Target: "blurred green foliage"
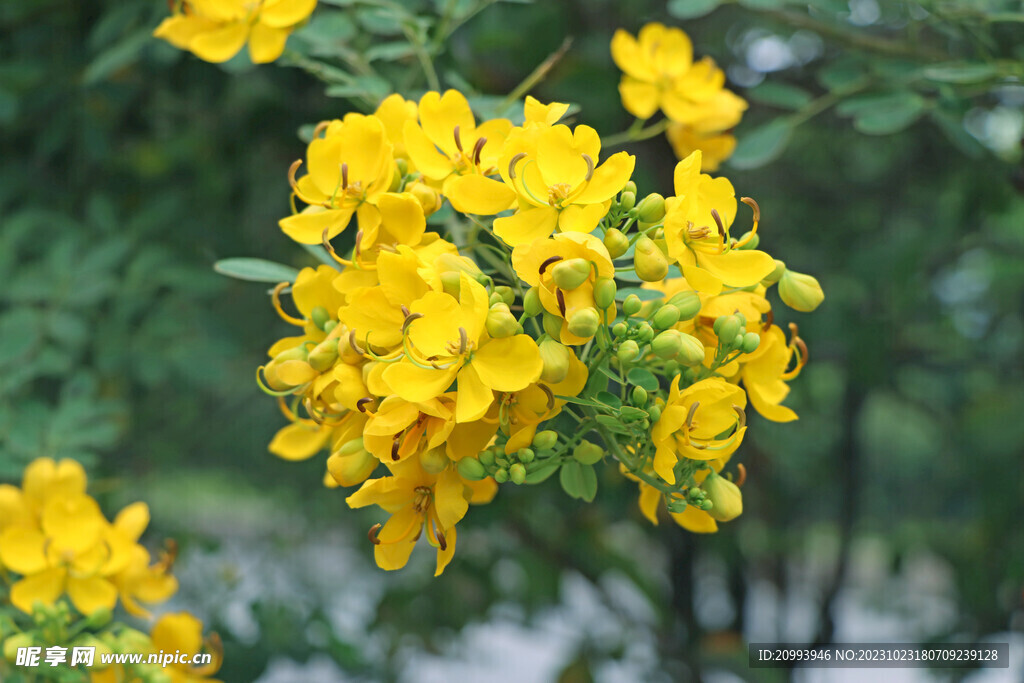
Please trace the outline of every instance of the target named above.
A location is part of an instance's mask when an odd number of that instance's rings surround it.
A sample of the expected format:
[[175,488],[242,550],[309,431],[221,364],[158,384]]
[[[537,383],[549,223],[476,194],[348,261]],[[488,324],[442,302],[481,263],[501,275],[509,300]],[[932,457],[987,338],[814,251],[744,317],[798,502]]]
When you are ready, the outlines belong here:
[[[860,593],[875,615],[898,615],[903,640],[981,637],[1022,627],[1024,481],[1021,476],[1024,324],[1024,203],[1020,196],[1022,13],[1020,2],[772,1],[569,2],[529,4],[323,2],[309,25],[295,34],[287,61],[327,81],[327,87],[296,69],[252,68],[240,58],[218,69],[148,38],[165,9],[160,3],[11,0],[0,5],[0,215],[0,476],[10,478],[35,455],[80,458],[122,498],[149,500],[156,528],[181,540],[183,596],[225,637],[224,681],[254,680],[278,657],[326,657],[351,675],[378,680],[407,675],[411,652],[459,659],[464,635],[490,619],[537,625],[582,582],[616,631],[610,636],[588,622],[562,643],[565,681],[590,680],[618,664],[646,680],[688,680],[717,668],[745,674],[745,638],[809,641],[861,637],[840,595]],[[287,465],[265,453],[280,418],[251,382],[264,345],[281,336],[261,286],[228,281],[209,271],[218,257],[260,257],[300,266],[311,258],[280,235],[275,222],[287,209],[286,168],[302,151],[299,128],[373,103],[393,84],[411,96],[430,82],[420,57],[427,52],[441,86],[471,88],[479,107],[499,109],[506,94],[572,35],[574,44],[532,92],[542,99],[576,102],[578,118],[609,134],[628,126],[607,44],[618,26],[634,32],[649,19],[676,23],[693,35],[698,54],[714,56],[751,104],[729,178],[763,208],[763,244],[796,269],[817,274],[829,298],[814,316],[795,316],[812,356],[789,401],[802,419],[786,426],[756,420],[738,457],[748,468],[746,515],[716,537],[694,537],[668,525],[652,530],[634,509],[635,488],[599,466],[600,492],[591,506],[560,494],[555,483],[502,491],[495,504],[471,512],[456,560],[439,581],[421,561],[400,575],[377,573],[362,535],[377,519],[373,512],[346,510],[341,492],[316,488],[323,461]],[[953,605],[951,617],[923,622],[907,596],[921,557],[949,574],[937,592]],[[672,153],[664,139],[635,144],[640,192],[671,192]],[[809,605],[815,617],[802,627],[784,609],[791,600]],[[763,614],[766,585],[778,611]]]

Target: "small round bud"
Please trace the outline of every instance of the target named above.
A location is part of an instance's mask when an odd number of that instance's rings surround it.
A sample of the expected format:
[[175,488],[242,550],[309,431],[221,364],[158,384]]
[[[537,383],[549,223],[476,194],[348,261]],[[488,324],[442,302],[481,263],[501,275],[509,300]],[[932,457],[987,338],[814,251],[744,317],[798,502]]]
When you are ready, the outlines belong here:
[[624,211],[629,211],[636,205],[636,196],[634,192],[625,191],[621,193],[619,200],[619,206]]
[[657,422],[660,417],[662,413],[662,408],[656,405],[655,405],[648,408],[647,411],[650,417],[650,421],[653,423]]
[[724,344],[730,344],[738,334],[741,326],[740,320],[735,316],[725,316],[725,320],[718,326],[717,335],[720,341]]
[[454,298],[458,299],[460,295],[461,285],[461,279],[459,271],[450,271],[441,273],[440,278],[443,291]]
[[338,358],[338,340],[336,338],[325,340],[315,347],[308,355],[307,361],[312,368],[318,372],[323,372],[330,368]]
[[607,278],[603,277],[597,279],[594,284],[594,290],[593,294],[595,303],[597,304],[598,308],[602,310],[606,309],[614,304],[617,288],[615,282],[612,278]]
[[621,192],[630,192],[636,195],[637,191],[637,187],[634,181],[628,181]]
[[613,335],[620,338],[626,336],[628,329],[628,325],[624,322],[618,322],[612,327],[612,331]]
[[576,446],[573,452],[574,459],[585,465],[593,465],[603,458],[604,452],[601,447],[593,443],[584,440]]
[[8,661],[15,662],[17,658],[18,649],[32,647],[34,642],[33,636],[28,633],[18,633],[5,639],[3,643],[3,655]]
[[525,481],[527,472],[525,466],[519,462],[510,466],[509,471],[509,477],[514,484],[519,485],[523,484]]
[[682,334],[676,330],[665,330],[651,341],[651,349],[660,358],[667,359],[675,357],[680,351],[682,344]]
[[326,308],[322,306],[316,306],[311,312],[310,316],[312,321],[319,329],[323,330],[326,324],[330,319],[330,315]]
[[651,238],[642,235],[635,243],[634,258],[634,266],[636,274],[642,280],[649,282],[655,282],[663,280],[668,274],[669,264],[665,254]]
[[528,317],[533,317],[540,314],[544,310],[540,298],[538,287],[532,287],[525,293],[523,301],[524,311]]
[[550,271],[555,284],[561,289],[569,291],[574,290],[587,281],[592,271],[592,268],[589,262],[581,258],[574,258],[560,261],[551,267]]
[[556,341],[548,339],[540,343],[539,348],[543,366],[541,380],[549,384],[563,381],[568,374],[571,355],[567,347]]
[[749,240],[739,248],[746,250],[754,250],[758,248],[760,238],[759,234],[748,231],[740,239],[740,244],[749,238]]
[[329,334],[338,325],[338,321],[332,320],[327,320],[323,328],[324,331]]
[[503,467],[494,472],[493,477],[497,483],[501,484],[507,482],[509,479],[509,471]]
[[478,454],[478,458],[480,462],[485,468],[490,469],[495,466],[495,455],[493,450],[485,449]]
[[365,449],[362,437],[346,442],[328,458],[327,463],[328,472],[339,485],[348,487],[358,485],[367,479],[380,463],[374,456]]
[[538,432],[533,439],[532,446],[539,450],[550,450],[557,444],[558,438],[558,433],[552,430],[543,430],[545,431]]
[[651,319],[651,322],[655,329],[667,329],[676,324],[679,320],[680,316],[678,308],[671,304],[667,304],[658,309]]
[[509,337],[519,333],[521,328],[517,320],[510,312],[507,305],[501,301],[500,303],[493,305],[489,311],[485,320],[485,326],[489,335],[494,338],[500,338]]
[[535,457],[535,454],[533,450],[529,448],[523,448],[516,452],[516,455],[520,462],[524,463],[528,463],[533,461]]
[[675,359],[680,363],[687,366],[694,367],[702,364],[705,359],[705,348],[703,342],[699,339],[691,335],[683,333],[681,336],[681,347]]
[[396,164],[397,174],[401,177],[408,175],[408,160],[401,158],[396,159]]
[[560,340],[563,320],[557,315],[544,311],[542,315],[542,325],[545,332],[551,337],[556,340]]
[[743,353],[749,354],[754,352],[759,346],[761,336],[754,332],[747,332],[743,337],[740,347]]
[[419,458],[424,471],[430,474],[438,474],[445,470],[450,462],[445,451],[445,447],[443,445],[433,448],[421,451]]
[[653,223],[660,221],[665,217],[665,200],[663,196],[657,193],[653,193],[646,196],[637,206],[637,214],[639,219],[644,222]]
[[787,269],[778,284],[778,292],[784,303],[795,310],[802,312],[810,312],[814,310],[821,304],[825,297],[824,293],[816,278],[810,275],[795,272]]
[[637,331],[637,339],[641,342],[649,342],[655,337],[655,333],[651,325],[646,322],[639,324]]
[[685,291],[672,296],[667,302],[676,307],[679,312],[679,320],[683,321],[692,319],[698,314],[702,306],[699,295],[693,291]]
[[626,363],[635,360],[640,354],[639,346],[635,340],[625,340],[619,347],[616,354],[620,362]]
[[494,287],[494,292],[500,295],[502,301],[509,306],[513,305],[515,301],[515,292],[510,286],[501,285]]
[[622,305],[623,313],[627,316],[635,315],[642,309],[642,301],[636,294],[631,294],[627,296]]
[[573,313],[568,321],[568,328],[569,332],[576,336],[585,338],[594,336],[600,324],[600,316],[597,310],[593,308],[584,308]]
[[643,407],[647,404],[648,396],[647,392],[642,386],[635,386],[631,393],[631,401],[634,406]]
[[492,306],[498,303],[504,303],[501,296],[495,292],[490,294],[488,302],[488,306]]
[[416,182],[411,187],[407,186],[406,191],[411,192],[421,205],[423,209],[425,216],[429,216],[441,208],[442,204],[441,196],[437,191],[421,182]]
[[786,270],[786,266],[784,262],[778,259],[775,259],[775,270],[761,281],[764,285],[769,286],[779,282]]
[[629,240],[623,232],[616,228],[611,228],[605,234],[603,241],[604,246],[608,250],[610,258],[615,259],[620,257],[625,254],[629,247]]
[[707,510],[710,516],[718,521],[725,522],[733,520],[741,514],[743,510],[742,495],[738,486],[732,482],[712,471],[704,481],[702,487],[706,495],[706,502],[711,503],[711,507]]
[[[475,458],[469,457],[465,457],[458,461],[457,468],[458,472],[465,480],[476,481],[484,479],[487,475],[486,471],[482,463]],[[500,473],[505,470],[499,470],[498,473]],[[507,471],[505,474],[507,479]],[[497,472],[495,477],[497,480]]]

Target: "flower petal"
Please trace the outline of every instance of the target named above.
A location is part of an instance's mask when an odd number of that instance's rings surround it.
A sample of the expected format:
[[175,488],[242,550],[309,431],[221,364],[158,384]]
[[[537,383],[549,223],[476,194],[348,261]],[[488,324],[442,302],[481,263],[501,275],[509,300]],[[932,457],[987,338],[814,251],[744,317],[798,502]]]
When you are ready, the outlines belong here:
[[290,33],[289,29],[272,27],[263,23],[258,23],[253,26],[249,39],[248,48],[250,57],[253,63],[257,64],[273,62],[280,57],[284,50],[287,39]]
[[295,241],[304,244],[321,244],[324,230],[328,230],[328,239],[335,237],[347,227],[351,219],[353,211],[349,209],[327,209],[317,206],[309,206],[299,213],[280,220],[279,225],[283,232]]
[[543,364],[536,342],[529,335],[522,334],[509,337],[491,340],[474,354],[471,365],[479,375],[482,382],[488,387],[497,391],[512,392],[521,390],[539,379]]
[[205,61],[213,63],[221,63],[229,60],[239,52],[245,43],[249,35],[249,26],[243,22],[237,22],[222,27],[212,31],[199,34],[192,39],[189,47],[194,54]]
[[503,182],[477,174],[469,174],[452,178],[445,186],[445,194],[455,209],[463,213],[482,215],[494,215],[512,207],[517,194]]
[[496,235],[509,245],[514,247],[520,244],[532,242],[550,236],[555,229],[558,222],[559,212],[553,207],[547,206],[521,210],[512,216],[496,218],[493,225]]
[[55,567],[23,578],[11,587],[10,598],[12,603],[19,609],[28,614],[32,614],[34,603],[38,601],[48,606],[53,605],[57,599],[63,593],[68,572],[64,568]]
[[284,427],[277,432],[269,445],[269,451],[285,460],[294,461],[300,461],[310,458],[322,449],[330,436],[330,429],[317,426],[312,426],[301,423],[293,423]]
[[117,589],[110,581],[97,576],[85,578],[80,578],[69,576],[67,582],[67,592],[74,606],[84,615],[90,615],[101,609],[113,609],[117,601]]

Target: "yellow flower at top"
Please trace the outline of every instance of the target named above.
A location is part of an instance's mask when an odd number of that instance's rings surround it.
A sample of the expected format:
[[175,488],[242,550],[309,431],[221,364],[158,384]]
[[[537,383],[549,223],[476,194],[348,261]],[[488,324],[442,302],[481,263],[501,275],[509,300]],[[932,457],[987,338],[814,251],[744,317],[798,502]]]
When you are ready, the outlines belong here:
[[692,42],[684,31],[652,22],[643,27],[636,38],[624,30],[615,31],[611,44],[611,51],[614,61],[624,73],[619,88],[624,108],[636,117],[645,120],[661,109],[670,120],[689,124],[702,118],[708,103],[724,88],[725,74],[707,57],[694,63]]
[[204,61],[215,63],[225,62],[235,56],[248,41],[249,56],[255,64],[273,62],[283,53],[287,38],[297,25],[307,19],[316,6],[316,0],[181,0],[172,16],[164,19],[152,35],[163,39],[180,49],[188,50]]

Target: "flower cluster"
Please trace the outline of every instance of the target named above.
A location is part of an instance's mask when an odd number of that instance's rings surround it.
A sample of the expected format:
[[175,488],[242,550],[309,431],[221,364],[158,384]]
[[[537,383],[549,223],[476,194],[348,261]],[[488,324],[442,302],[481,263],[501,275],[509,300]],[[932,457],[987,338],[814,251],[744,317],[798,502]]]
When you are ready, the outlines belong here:
[[636,37],[621,29],[612,37],[611,50],[614,61],[623,72],[619,88],[624,108],[640,120],[646,120],[661,110],[667,118],[667,135],[678,157],[682,159],[699,150],[703,152],[703,170],[713,171],[732,154],[737,141],[729,131],[739,122],[748,104],[725,87],[725,74],[708,56],[694,62],[692,41],[683,30],[652,22],[644,26]]
[[[353,509],[377,504],[389,517],[369,530],[377,563],[383,569],[403,568],[421,535],[437,550],[437,575],[453,558],[457,526],[472,505],[490,502],[501,483],[537,484],[557,472],[567,494],[591,501],[598,485],[593,464],[610,457],[639,485],[641,510],[654,523],[661,500],[679,524],[694,531],[712,531],[742,511],[739,481],[719,474],[745,436],[747,401],[769,420],[787,421],[797,416],[781,403],[808,356],[794,325],[789,341],[774,321],[766,290],[777,283],[784,302],[800,310],[813,310],[824,296],[813,277],[794,273],[759,249],[759,208],[744,197],[753,214],[752,228],[738,239],[730,232],[740,206],[730,181],[701,173],[702,151],[690,153],[674,170],[675,195],[637,197],[632,154],[602,154],[602,139],[592,127],[560,123],[569,106],[526,98],[519,125],[505,118],[479,121],[461,92],[427,92],[417,103],[392,94],[370,115],[353,113],[317,126],[305,155],[289,169],[294,211],[279,222],[283,233],[321,255],[325,263],[273,288],[274,308],[298,333],[275,342],[256,376],[264,392],[274,395],[289,422],[271,441],[270,450],[286,460],[304,460],[327,449],[327,486],[360,487],[346,499]],[[636,55],[624,96],[641,88],[640,75],[657,80],[643,101],[692,122],[723,90],[709,63],[691,64],[689,49],[669,30],[663,53]],[[661,75],[640,70],[645,59],[680,77],[663,85]],[[331,240],[354,230],[352,249],[341,256]],[[717,83],[705,99],[689,86],[706,77]],[[295,309],[287,313],[281,295],[289,292]],[[617,35],[617,59],[628,50]],[[640,44],[655,40],[646,28]]]
[[[202,648],[202,624],[188,613],[168,614],[156,621],[149,636],[118,624],[110,625],[112,611],[118,603],[133,617],[150,618],[147,606],[165,602],[178,590],[178,582],[170,572],[175,553],[173,544],[155,560],[139,541],[149,522],[148,506],[140,502],[125,507],[109,522],[95,500],[86,493],[87,480],[83,469],[77,461],[39,458],[26,467],[21,488],[6,484],[0,486],[0,595],[37,627],[18,628],[23,616],[11,615],[14,632],[3,632],[4,655],[12,660],[17,647],[68,645],[93,646],[101,652],[156,652],[160,650],[199,653]],[[217,665],[195,668],[176,665],[165,670],[173,681],[208,680],[205,675],[215,673]],[[136,679],[118,666],[100,668],[97,663],[91,679],[95,683]],[[215,640],[210,641],[210,652],[220,651]]]
[[214,63],[224,62],[235,56],[247,42],[250,57],[254,63],[271,63],[282,55],[288,37],[295,28],[309,17],[315,8],[317,0],[177,0],[173,5],[173,14],[161,22],[153,34],[180,49],[190,51],[202,60]]

